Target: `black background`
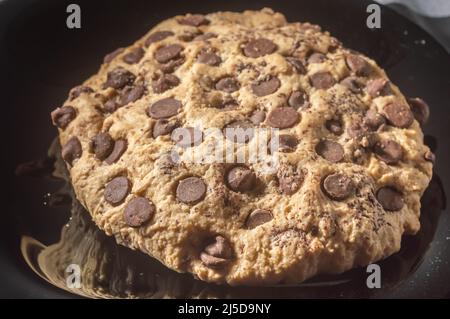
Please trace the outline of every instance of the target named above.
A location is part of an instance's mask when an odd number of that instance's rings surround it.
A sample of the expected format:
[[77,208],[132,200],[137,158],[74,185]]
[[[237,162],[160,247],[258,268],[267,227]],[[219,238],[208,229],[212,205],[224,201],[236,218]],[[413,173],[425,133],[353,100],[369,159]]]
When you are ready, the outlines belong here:
[[[16,164],[44,156],[56,133],[50,122],[49,112],[64,101],[70,88],[81,83],[98,69],[104,55],[118,47],[129,45],[158,22],[174,15],[188,12],[205,13],[221,10],[241,11],[245,9],[259,9],[267,6],[284,13],[289,21],[309,21],[320,25],[339,39],[347,46],[362,52],[376,60],[388,73],[393,82],[397,84],[405,95],[423,97],[431,106],[432,118],[425,128],[428,143],[436,149],[437,164],[435,169],[447,194],[450,188],[450,156],[448,139],[450,135],[450,61],[448,53],[428,35],[404,18],[383,7],[382,14],[382,29],[370,30],[365,26],[367,1],[327,0],[301,1],[105,1],[10,1],[0,2],[0,60],[2,83],[0,100],[2,111],[2,155],[3,172],[1,233],[0,268],[0,297],[65,297],[72,296],[48,285],[28,269],[19,252],[20,235],[31,234],[50,244],[58,239],[58,232],[46,225],[46,218],[52,218],[52,225],[64,225],[67,215],[56,210],[49,213],[42,207],[42,196],[60,186],[56,183],[37,179],[13,177]],[[450,218],[448,210],[442,212],[435,238],[423,262],[411,278],[396,289],[386,294],[385,297],[449,297],[450,268],[448,264],[450,255]],[[82,13],[82,29],[69,30],[66,26],[66,8],[69,3],[80,4]],[[440,263],[432,261],[440,257]]]

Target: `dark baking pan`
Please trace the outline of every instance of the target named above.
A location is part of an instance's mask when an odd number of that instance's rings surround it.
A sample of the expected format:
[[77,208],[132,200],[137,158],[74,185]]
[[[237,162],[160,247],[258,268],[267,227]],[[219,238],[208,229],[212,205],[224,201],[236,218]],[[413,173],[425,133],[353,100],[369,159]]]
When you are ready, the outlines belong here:
[[[450,61],[448,53],[431,37],[413,23],[385,7],[381,11],[381,29],[370,30],[366,26],[368,1],[324,1],[207,1],[201,2],[179,1],[80,1],[82,28],[70,30],[66,26],[66,7],[71,1],[0,1],[0,62],[4,83],[2,87],[3,171],[7,179],[3,181],[2,237],[0,249],[0,297],[74,297],[79,296],[98,297],[233,297],[242,298],[269,297],[288,298],[311,297],[391,297],[426,298],[450,297],[450,216],[445,204],[445,194],[450,190],[450,132],[448,104],[450,100]],[[73,197],[70,187],[63,180],[47,177],[54,166],[61,167],[59,160],[45,158],[56,133],[49,120],[49,112],[64,101],[69,89],[95,73],[105,54],[118,47],[130,44],[158,22],[174,15],[189,12],[205,13],[221,10],[239,11],[270,7],[285,14],[289,21],[307,21],[318,24],[343,41],[344,45],[362,52],[376,60],[406,95],[423,97],[431,105],[431,119],[424,129],[427,143],[437,154],[434,177],[422,200],[422,228],[418,235],[404,237],[401,251],[379,263],[382,271],[382,289],[367,289],[365,269],[356,269],[338,276],[320,276],[298,286],[260,288],[219,286],[196,281],[188,274],[174,273],[147,256],[116,245],[93,225],[85,211]],[[70,262],[83,265],[82,280],[84,289],[75,289],[72,294],[58,287],[65,287],[65,268]],[[51,154],[57,153],[58,144],[51,146]]]

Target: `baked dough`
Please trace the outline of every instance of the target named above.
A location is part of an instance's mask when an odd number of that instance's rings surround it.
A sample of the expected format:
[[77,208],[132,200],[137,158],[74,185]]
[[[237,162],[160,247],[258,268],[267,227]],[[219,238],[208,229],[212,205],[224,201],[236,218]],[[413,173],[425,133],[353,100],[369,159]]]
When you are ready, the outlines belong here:
[[[204,15],[177,16],[160,23],[134,44],[107,55],[98,73],[71,91],[63,106],[52,112],[53,123],[58,126],[63,158],[67,164],[77,198],[88,211],[99,228],[125,246],[143,251],[176,271],[192,273],[201,280],[239,285],[264,285],[298,283],[319,273],[337,273],[383,259],[399,250],[403,233],[414,234],[419,230],[420,199],[431,178],[433,155],[424,144],[420,125],[428,116],[427,104],[420,99],[407,100],[374,61],[346,47],[318,26],[307,23],[288,23],[282,14],[264,9],[239,13],[221,12]],[[174,160],[171,152],[178,140],[173,133],[182,129],[195,139],[177,149],[180,157],[195,149],[205,152],[209,139],[201,134],[208,128],[224,129],[228,127],[279,128],[279,144],[272,152],[278,154],[279,162],[275,170],[265,171],[262,164],[248,161],[240,164],[215,162],[201,163]],[[236,143],[238,148],[248,152],[252,136]]]

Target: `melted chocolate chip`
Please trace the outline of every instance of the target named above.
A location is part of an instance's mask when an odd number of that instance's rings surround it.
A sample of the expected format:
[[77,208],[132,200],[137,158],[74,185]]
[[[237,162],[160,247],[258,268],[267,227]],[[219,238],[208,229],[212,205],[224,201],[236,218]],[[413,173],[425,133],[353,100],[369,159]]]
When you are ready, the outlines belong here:
[[366,76],[370,75],[371,71],[371,67],[369,63],[362,57],[357,55],[351,54],[346,56],[346,61],[347,65],[351,71],[355,73],[358,76]]
[[71,121],[76,117],[76,110],[71,106],[63,106],[63,107],[55,109],[55,110],[51,112],[51,116],[53,124],[58,127],[62,129],[66,128]]
[[259,82],[255,84],[252,84],[252,89],[254,94],[260,97],[275,93],[278,89],[280,87],[281,83],[277,77],[270,77],[269,79]]
[[156,80],[152,82],[152,87],[154,92],[157,93],[162,93],[170,89],[179,85],[180,81],[178,77],[174,75],[170,74],[164,74],[161,76]]
[[180,127],[182,128],[177,128],[172,132],[171,139],[179,146],[184,148],[196,146],[201,144],[203,139],[203,135],[202,131],[199,130],[192,127]]
[[117,205],[123,202],[127,195],[129,194],[131,186],[129,180],[124,176],[119,176],[114,178],[106,185],[104,193],[104,197],[106,201],[112,205]]
[[135,75],[129,71],[126,70],[122,68],[117,68],[107,73],[107,79],[105,83],[105,87],[111,87],[115,89],[120,89],[126,86],[126,85],[130,85],[134,82],[135,78]]
[[197,58],[197,62],[205,64],[212,66],[218,66],[222,61],[220,57],[216,54],[211,52],[201,52]]
[[177,44],[172,44],[170,45],[164,46],[160,48],[156,51],[154,56],[156,60],[160,63],[166,63],[172,60],[179,58],[182,51],[183,51],[183,47],[181,45]]
[[144,95],[145,91],[145,87],[141,85],[138,85],[134,86],[129,86],[123,89],[120,95],[119,100],[119,106],[124,106],[130,103],[134,102],[138,100]]
[[236,91],[239,90],[240,86],[239,82],[233,77],[226,77],[221,79],[215,84],[215,88],[218,90],[223,91],[227,93],[231,93]]
[[282,134],[277,137],[272,138],[270,142],[270,149],[272,153],[273,153],[277,151],[279,152],[283,152],[287,153],[295,151],[296,148],[298,144],[298,140],[294,135],[286,134]]
[[286,57],[286,60],[293,66],[297,73],[302,74],[306,74],[307,71],[305,67],[301,61],[301,60],[298,59],[293,57]]
[[326,61],[326,56],[323,54],[318,52],[314,52],[316,53],[311,54],[308,59],[307,62],[310,64],[322,63]]
[[134,64],[139,62],[143,57],[145,53],[145,52],[141,47],[137,47],[139,48],[136,48],[131,51],[123,56],[123,61],[128,64]]
[[349,197],[354,191],[354,185],[352,180],[347,176],[339,173],[329,174],[326,178],[325,177],[322,183],[322,189],[326,195],[330,198],[334,200],[343,200]]
[[288,102],[289,106],[290,106],[297,110],[302,107],[306,105],[307,100],[306,93],[301,91],[296,90],[298,91],[293,91],[289,97]]
[[321,140],[316,146],[315,150],[317,154],[329,161],[335,163],[340,162],[344,157],[344,150],[342,146],[338,143],[330,140]]
[[369,95],[374,98],[380,96],[384,96],[392,94],[392,91],[390,87],[389,80],[383,78],[380,78],[369,81],[366,86],[366,90]]
[[176,192],[176,196],[179,201],[188,204],[196,204],[204,198],[206,194],[207,187],[205,183],[202,178],[196,177],[189,177],[180,181],[177,187]]
[[255,58],[270,54],[277,50],[277,45],[270,40],[263,38],[258,38],[260,39],[256,39],[252,40],[245,45],[244,50],[244,55],[248,57]]
[[234,191],[238,192],[242,192],[251,191],[256,183],[256,176],[254,172],[250,169],[244,166],[236,166],[227,173],[226,178],[226,182],[229,187]]
[[340,82],[340,84],[347,88],[353,93],[357,94],[362,92],[362,89],[364,85],[360,79],[354,76],[351,76],[347,77]]
[[119,48],[110,53],[105,56],[103,62],[106,63],[110,63],[114,58],[122,53],[126,49],[122,48]]
[[332,75],[328,72],[319,72],[310,76],[310,79],[311,85],[317,89],[327,89],[332,87],[336,82],[336,81]]
[[266,114],[265,112],[261,110],[257,110],[250,116],[250,120],[254,125],[258,125],[265,121],[266,116]]
[[185,62],[185,58],[184,57],[180,57],[180,58],[174,60],[170,60],[169,62],[160,65],[160,70],[165,73],[172,73],[180,66]]
[[164,119],[159,119],[155,124],[153,128],[153,138],[157,138],[159,136],[171,134],[173,130],[179,126],[180,125],[176,122],[171,121]]
[[80,158],[82,154],[82,147],[80,142],[78,138],[76,137],[71,137],[67,142],[62,148],[61,153],[61,155],[64,161],[66,161],[69,165],[73,165],[73,161],[76,159]]
[[301,118],[299,113],[295,109],[291,107],[279,107],[270,112],[267,118],[266,122],[269,126],[282,129],[288,128],[292,127],[299,122]]
[[82,94],[89,94],[94,92],[94,91],[91,87],[82,85],[76,87],[71,90],[69,96],[70,100],[73,100],[77,98]]
[[407,128],[413,123],[414,117],[408,106],[402,103],[398,102],[393,102],[384,106],[383,111],[385,116],[390,124],[397,127],[402,128]]
[[179,24],[193,26],[197,27],[202,25],[206,25],[210,23],[208,19],[203,15],[199,14],[195,14],[191,15],[188,15],[184,17],[179,19],[178,22]]
[[396,189],[392,187],[388,186],[387,187],[383,187],[378,190],[376,196],[377,199],[384,209],[388,211],[398,211],[402,209],[404,205],[403,195]]
[[137,197],[130,200],[125,207],[124,212],[124,219],[127,225],[134,227],[139,227],[148,222],[153,216],[156,210],[156,209],[153,203],[147,199],[143,197]]
[[181,102],[180,101],[173,98],[164,98],[152,104],[147,109],[147,115],[155,119],[159,119],[172,117],[178,113],[182,106]]
[[113,149],[110,154],[104,161],[108,164],[110,165],[118,161],[127,148],[127,141],[123,139],[119,139],[115,141]]
[[434,163],[436,159],[435,154],[431,151],[429,150],[424,153],[424,159],[429,162]]
[[391,165],[397,164],[403,157],[403,150],[400,144],[394,141],[390,140],[381,140],[376,142],[373,149],[374,152],[379,159]]
[[208,267],[219,267],[223,266],[228,263],[232,256],[232,249],[229,243],[223,236],[217,235],[212,239],[208,240],[206,245],[203,250],[200,254],[200,260]]
[[144,45],[147,47],[151,45],[153,43],[161,41],[166,38],[175,34],[171,31],[158,31],[153,33],[152,33],[146,40]]
[[375,131],[381,126],[385,124],[386,124],[386,120],[384,116],[378,113],[374,110],[371,109],[367,111],[363,120],[363,125],[370,129],[370,130]]
[[268,210],[261,209],[257,209],[252,212],[249,215],[246,220],[245,224],[247,229],[253,229],[272,220],[274,218],[273,217],[272,213]]
[[246,143],[253,138],[254,132],[253,127],[253,123],[247,120],[237,120],[227,124],[224,128],[224,134],[227,139],[236,143]]
[[91,145],[96,157],[100,160],[103,160],[107,158],[111,153],[114,147],[115,142],[114,141],[110,134],[106,133],[99,133],[93,137],[92,142],[91,140]]

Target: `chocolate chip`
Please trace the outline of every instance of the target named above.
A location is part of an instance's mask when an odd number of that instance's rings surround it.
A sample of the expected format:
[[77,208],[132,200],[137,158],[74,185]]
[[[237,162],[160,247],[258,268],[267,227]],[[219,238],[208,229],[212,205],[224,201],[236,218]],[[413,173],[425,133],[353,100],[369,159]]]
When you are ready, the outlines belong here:
[[330,140],[322,140],[316,145],[315,149],[316,153],[320,155],[322,157],[331,162],[336,163],[342,160],[344,156],[344,150],[342,146],[338,143]]
[[258,38],[260,39],[256,39],[252,40],[245,45],[244,50],[244,55],[248,57],[255,58],[263,56],[269,54],[273,53],[277,48],[277,45],[270,40],[263,38]]
[[250,120],[254,125],[258,125],[264,121],[266,117],[266,113],[265,112],[261,110],[257,110],[250,116]]
[[317,89],[327,89],[333,86],[336,82],[336,81],[332,75],[328,72],[319,72],[310,76],[310,79],[311,85]]
[[79,97],[82,94],[89,94],[94,92],[94,91],[91,87],[82,85],[76,87],[71,90],[69,96],[70,100],[74,100],[74,99]]
[[228,242],[223,236],[217,235],[212,239],[208,240],[207,244],[203,250],[200,254],[200,259],[206,266],[211,267],[219,267],[223,266],[228,263],[232,256],[232,248]]
[[239,82],[233,77],[226,77],[221,79],[215,84],[215,88],[218,90],[223,91],[229,93],[235,92],[235,91],[239,90],[240,86]]
[[253,138],[254,132],[253,127],[254,127],[253,123],[248,120],[237,120],[227,124],[224,128],[224,134],[227,139],[232,141],[236,143],[246,143]]
[[180,81],[178,77],[174,75],[170,74],[164,74],[161,76],[156,80],[152,82],[152,87],[154,92],[157,93],[162,93],[170,89],[179,85]]
[[184,57],[180,57],[180,58],[174,60],[170,60],[170,61],[164,64],[161,64],[160,67],[161,71],[165,73],[172,73],[180,66],[185,62],[185,58]]
[[120,106],[120,104],[113,98],[105,102],[104,107],[103,105],[103,110],[109,113],[112,113],[116,111]]
[[246,220],[245,224],[247,229],[253,229],[272,220],[274,218],[273,217],[272,213],[268,210],[261,209],[257,209],[252,212],[249,215]]
[[189,204],[196,204],[204,198],[206,194],[207,187],[205,183],[202,178],[196,177],[189,177],[180,181],[177,187],[176,192],[176,196],[178,200],[184,203]]
[[216,102],[213,102],[211,106],[216,108],[222,111],[228,111],[236,109],[240,106],[238,104],[235,100],[231,99],[232,100],[220,100]]
[[184,25],[194,26],[197,27],[202,25],[206,25],[210,23],[208,19],[203,15],[199,14],[195,14],[191,15],[188,15],[182,18],[178,19],[178,23]]
[[184,148],[196,146],[201,144],[203,139],[203,135],[202,131],[199,130],[192,127],[180,127],[182,128],[177,128],[173,131],[171,135],[171,139],[179,146]]
[[209,32],[208,33],[202,34],[195,37],[194,40],[199,41],[205,41],[210,39],[213,38],[217,37],[217,35],[213,33]]
[[277,137],[272,138],[270,142],[270,149],[272,153],[277,151],[280,152],[286,152],[286,153],[295,151],[296,148],[298,144],[298,140],[294,135],[286,134],[282,134]]
[[171,31],[158,31],[153,33],[152,33],[146,40],[144,45],[147,47],[151,45],[153,43],[161,41],[166,38],[175,34]]
[[428,104],[422,99],[420,98],[410,98],[408,100],[410,107],[415,119],[418,121],[421,126],[424,126],[427,122],[429,118],[430,112]]
[[136,85],[138,86],[129,86],[122,90],[119,100],[120,105],[118,106],[124,106],[130,103],[134,102],[138,100],[143,96],[145,92],[145,88],[141,85]]
[[76,117],[76,110],[71,106],[63,106],[63,107],[55,109],[55,110],[51,112],[51,116],[53,124],[58,127],[62,129],[66,128],[69,123]]
[[256,176],[254,172],[250,169],[244,166],[236,166],[230,170],[227,174],[226,179],[227,184],[233,191],[240,192],[251,191],[254,186],[256,182]]
[[390,124],[397,127],[402,128],[407,128],[414,122],[414,117],[408,106],[400,102],[392,102],[384,106],[383,111],[385,116]]
[[287,128],[293,127],[296,123],[300,121],[300,115],[294,108],[290,107],[279,107],[270,112],[267,118],[266,122],[269,126],[282,129]]
[[386,124],[386,120],[383,115],[382,115],[378,113],[374,110],[371,109],[367,111],[363,120],[363,125],[364,125],[368,128],[373,131],[376,131],[381,125]]
[[115,141],[113,149],[109,156],[104,160],[106,163],[110,165],[118,161],[127,148],[127,141],[123,139],[119,139]]
[[322,189],[326,195],[330,198],[334,200],[343,200],[349,197],[354,191],[354,185],[352,180],[348,176],[338,173],[334,173],[326,176],[322,183]]
[[298,90],[292,92],[288,100],[288,102],[289,106],[290,106],[297,110],[301,107],[305,106],[307,101],[307,97],[305,92],[299,91]]
[[124,211],[124,219],[127,225],[134,227],[138,227],[149,221],[153,216],[156,209],[153,203],[147,199],[143,197],[135,197],[130,201],[126,204]]
[[292,165],[281,165],[277,172],[277,176],[281,193],[287,195],[291,195],[298,191],[304,179],[304,175],[300,172]]
[[136,48],[131,51],[123,56],[123,61],[128,64],[134,64],[139,62],[143,57],[145,53],[145,52],[141,47],[137,47],[139,48]]
[[99,133],[92,138],[91,145],[96,157],[100,160],[103,160],[107,158],[111,153],[114,147],[115,142],[114,141],[110,134],[106,133]]
[[305,67],[301,61],[301,60],[298,59],[293,57],[286,57],[286,60],[293,66],[297,73],[302,74],[306,74],[307,71]]
[[386,211],[397,211],[402,209],[404,205],[403,194],[396,189],[392,187],[388,186],[384,187],[383,187],[378,190],[376,196],[378,201]]
[[330,132],[336,135],[340,135],[343,133],[343,129],[342,124],[340,120],[333,119],[329,119],[331,120],[326,121],[325,126]]
[[424,153],[424,159],[427,161],[434,163],[436,159],[435,154],[431,151],[429,150]]
[[371,71],[371,67],[369,63],[362,57],[357,55],[351,54],[346,56],[346,61],[347,65],[351,71],[353,71],[356,75],[361,76],[366,76],[370,75]]
[[67,162],[70,165],[72,165],[74,160],[81,157],[82,153],[82,147],[80,142],[78,138],[76,137],[71,137],[67,142],[62,148],[61,153],[63,160]]
[[135,78],[135,75],[129,71],[126,70],[122,68],[117,68],[107,73],[107,79],[105,83],[105,87],[111,87],[115,89],[120,89],[126,86],[126,85],[130,85],[134,82]]
[[374,98],[380,96],[384,96],[392,94],[392,91],[388,80],[383,78],[380,78],[369,81],[366,86],[366,90],[369,95]]
[[316,52],[310,55],[307,61],[309,64],[322,63],[326,61],[326,56],[324,54]]
[[173,116],[177,114],[182,106],[181,102],[180,101],[173,98],[164,98],[154,103],[147,108],[147,115],[155,119],[168,118]]
[[347,132],[350,137],[355,139],[360,138],[364,136],[368,133],[368,128],[360,122],[352,122],[347,129]]
[[170,134],[174,129],[178,127],[178,123],[176,122],[171,122],[165,119],[159,119],[155,124],[153,128],[153,138],[157,138],[159,136]]
[[270,77],[269,79],[259,82],[255,84],[252,84],[252,89],[254,94],[260,97],[275,93],[278,89],[280,87],[281,83],[277,77]]
[[183,51],[183,47],[181,45],[177,44],[172,44],[170,45],[164,46],[160,48],[156,51],[154,56],[156,60],[160,63],[166,63],[172,60],[179,58],[182,51]]
[[403,155],[403,150],[400,144],[394,141],[390,140],[381,140],[376,142],[374,146],[374,152],[379,159],[387,163],[392,165],[398,163],[402,159]]
[[205,64],[212,66],[218,66],[222,61],[220,57],[217,54],[209,52],[201,52],[197,58],[197,62]]
[[354,76],[348,76],[341,81],[340,84],[349,89],[351,92],[356,94],[361,93],[362,89],[364,85],[360,79]]
[[125,49],[123,48],[119,48],[110,53],[105,56],[103,61],[105,62],[103,63],[109,63],[117,56],[123,52],[124,52]]
[[104,197],[107,202],[112,205],[117,205],[123,202],[123,201],[130,192],[130,183],[126,176],[119,176],[114,178],[106,185],[104,193]]

